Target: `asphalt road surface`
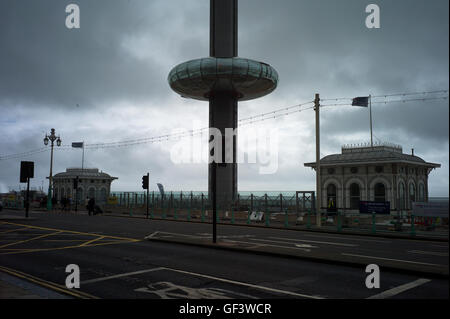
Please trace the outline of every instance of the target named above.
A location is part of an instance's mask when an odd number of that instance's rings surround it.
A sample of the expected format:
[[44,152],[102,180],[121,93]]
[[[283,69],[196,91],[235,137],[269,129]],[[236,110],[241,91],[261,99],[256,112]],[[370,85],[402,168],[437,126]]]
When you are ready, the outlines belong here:
[[[2,216],[23,216],[23,212],[4,211],[0,216],[0,273],[22,278],[39,286],[61,293],[61,296],[92,298],[167,298],[220,299],[231,298],[248,299],[271,298],[334,299],[359,299],[364,298],[403,299],[416,298],[449,299],[448,278],[412,274],[380,268],[380,288],[367,289],[365,267],[319,262],[308,260],[236,251],[221,250],[198,246],[152,241],[144,238],[152,235],[167,236],[182,235],[211,238],[211,224],[151,220],[106,216],[88,216],[84,214],[31,212],[29,219],[2,218]],[[278,247],[325,253],[366,256],[371,263],[374,259],[398,259],[400,263],[431,264],[448,268],[448,242],[441,242],[305,232],[226,225],[218,225],[219,240],[223,242],[242,242],[256,246],[268,245],[274,249]],[[69,263],[80,266],[80,289],[71,289],[72,295],[64,288],[67,276],[66,267]]]

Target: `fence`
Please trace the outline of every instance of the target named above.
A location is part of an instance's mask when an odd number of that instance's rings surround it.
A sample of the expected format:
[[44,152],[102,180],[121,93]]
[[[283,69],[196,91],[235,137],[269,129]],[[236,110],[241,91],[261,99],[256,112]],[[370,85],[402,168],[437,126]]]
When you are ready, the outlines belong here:
[[[292,195],[278,195],[258,194],[238,195],[234,201],[228,200],[219,194],[217,198],[217,213],[216,218],[219,223],[241,224],[300,229],[317,229],[314,192],[304,191],[299,191]],[[321,229],[337,232],[396,233],[413,236],[420,235],[431,237],[448,238],[448,218],[424,217],[414,217],[409,210],[396,212],[388,215],[363,214],[339,211],[335,213],[321,213]],[[206,222],[212,222],[212,206],[210,198],[202,193],[169,192],[163,196],[152,191],[149,195],[149,205],[148,218],[180,220]],[[134,216],[147,216],[146,194],[129,192],[131,193],[114,193],[110,195],[116,198],[116,203],[105,205],[104,209],[106,213],[123,214]]]

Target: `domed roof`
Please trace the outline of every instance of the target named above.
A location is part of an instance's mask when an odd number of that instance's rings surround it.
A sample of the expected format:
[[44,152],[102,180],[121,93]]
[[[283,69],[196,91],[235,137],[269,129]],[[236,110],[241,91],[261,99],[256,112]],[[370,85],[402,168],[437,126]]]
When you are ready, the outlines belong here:
[[69,168],[64,172],[58,173],[53,176],[53,178],[76,178],[77,176],[80,178],[92,178],[113,179],[117,179],[117,177],[113,177],[110,175],[106,173],[100,171],[96,168],[88,168],[84,169],[78,168]]
[[[377,163],[395,163],[402,162],[416,164],[420,164],[432,167],[440,167],[440,164],[430,163],[427,162],[421,158],[412,154],[406,154],[402,153],[402,149],[400,146],[386,145],[378,145],[370,146],[364,145],[366,146],[360,146],[342,147],[342,154],[331,154],[320,159],[320,165],[358,164]],[[315,162],[310,163],[305,163],[304,166],[315,167]]]

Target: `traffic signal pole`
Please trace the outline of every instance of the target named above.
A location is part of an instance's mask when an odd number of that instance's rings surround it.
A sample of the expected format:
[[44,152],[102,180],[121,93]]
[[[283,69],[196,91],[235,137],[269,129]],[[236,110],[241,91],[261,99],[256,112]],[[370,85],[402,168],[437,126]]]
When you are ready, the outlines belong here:
[[74,181],[75,195],[75,212],[77,212],[78,196],[78,186],[79,178],[78,175]]
[[[149,217],[149,188],[147,184],[147,189],[146,204],[147,216],[147,220]],[[147,173],[147,180],[149,183],[149,173]]]
[[29,200],[29,189],[30,181],[30,177],[27,177],[27,182],[26,199],[26,218],[30,217],[29,216],[29,205],[30,207]]

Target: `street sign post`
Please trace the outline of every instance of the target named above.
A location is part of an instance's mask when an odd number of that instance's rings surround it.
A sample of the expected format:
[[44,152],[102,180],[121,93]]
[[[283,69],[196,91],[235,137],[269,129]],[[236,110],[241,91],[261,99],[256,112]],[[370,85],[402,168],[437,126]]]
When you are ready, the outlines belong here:
[[26,214],[26,218],[28,218],[29,214],[29,190],[30,178],[34,178],[34,162],[25,161],[21,161],[20,176],[20,182],[22,183],[26,182],[27,184],[26,197],[25,204]]

